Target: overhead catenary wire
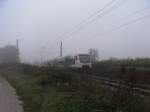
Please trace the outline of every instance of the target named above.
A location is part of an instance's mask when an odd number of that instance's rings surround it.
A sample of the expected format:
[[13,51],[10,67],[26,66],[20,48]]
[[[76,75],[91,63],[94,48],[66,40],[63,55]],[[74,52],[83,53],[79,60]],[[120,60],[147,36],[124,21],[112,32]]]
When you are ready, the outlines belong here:
[[76,34],[77,33],[78,33],[85,28],[100,18],[101,18],[110,13],[114,10],[118,8],[128,1],[129,0],[122,0],[122,1],[114,5],[107,10],[101,13],[102,14],[97,14],[95,17],[88,21],[86,23],[79,26],[78,29],[77,29],[74,31],[69,33],[63,40],[65,40],[71,38],[71,36]]
[[[122,21],[123,20],[134,16],[144,11],[145,11],[145,10],[150,8],[148,5],[147,7],[143,7],[142,9],[134,11],[134,12],[127,15],[117,20],[116,20],[113,22],[111,23],[117,23],[118,21]],[[98,11],[96,12],[100,12],[100,10]],[[102,10],[103,9],[105,8],[100,9]],[[112,2],[111,1],[111,3],[112,3]],[[108,7],[108,4],[107,5]],[[106,7],[106,6],[105,5],[105,7]],[[96,13],[95,12],[95,14],[96,14]],[[94,14],[93,13],[93,15],[94,15]],[[89,15],[89,17],[90,17],[90,16]]]
[[[124,2],[128,1],[129,0],[125,0],[123,1],[121,1],[123,2],[118,4],[118,5],[113,6],[109,9],[108,10],[103,12],[102,10],[103,13],[95,15],[97,19],[93,20],[95,19],[93,19],[92,18],[93,22],[91,21],[89,23],[88,18],[85,23],[83,23],[81,22],[73,28],[72,27],[73,30],[77,28],[77,26],[79,27],[76,31],[70,32],[69,31],[70,35],[67,35],[67,37],[63,39],[68,39],[72,37],[69,37],[77,33],[86,27],[91,24],[95,21],[101,17],[105,16],[105,15],[110,13],[111,11],[112,13],[112,9],[113,10],[120,7],[123,3]],[[137,18],[135,19],[122,24],[107,31],[99,35],[101,36],[105,35],[114,31],[121,29],[121,28],[126,26],[137,22],[146,18],[150,16],[150,14],[148,15],[143,16],[139,18]],[[148,7],[141,9],[134,12],[120,19],[121,20],[122,19],[126,19],[124,18],[130,17],[139,13],[148,8]],[[91,17],[89,16],[91,20],[92,17],[91,15]]]
[[105,6],[92,14],[86,18],[76,25],[69,30],[68,33],[71,32],[82,25],[89,21],[89,19],[93,18],[93,17],[98,15],[99,14],[104,10],[110,6],[118,0],[111,0],[113,1],[108,2]]
[[143,7],[143,8],[135,11],[125,16],[120,18],[121,19],[118,19],[111,23],[117,23],[118,21],[122,21],[122,20],[130,18],[134,16],[147,10],[148,9],[150,9],[150,6],[146,6],[148,7]]
[[104,36],[105,35],[120,29],[131,24],[133,24],[144,19],[146,19],[150,17],[150,14],[149,14],[142,16],[138,18],[132,20],[122,24],[107,31],[103,33],[101,33],[101,35],[100,34],[94,37],[100,36]]
[[[106,33],[110,33],[118,29],[128,25],[131,23],[131,25],[133,21],[133,23],[139,21],[139,19],[142,20],[140,18],[136,18],[138,19],[132,20],[130,21],[122,24],[118,26],[107,31],[101,34],[105,35]],[[132,17],[138,14],[139,13],[140,13],[146,10],[147,9],[149,9],[150,7],[148,6],[149,7],[145,7],[139,10],[137,10],[134,12],[122,18],[117,21],[113,22],[116,23],[117,23],[117,22],[125,19],[128,18]],[[141,17],[142,18],[143,20],[143,17]]]
[[[86,27],[91,24],[98,19],[103,17],[104,16],[108,14],[114,10],[118,8],[126,2],[129,0],[123,0],[120,2],[114,5],[112,4],[114,3],[116,3],[114,2],[118,0],[113,0],[109,3],[105,5],[107,6],[105,6],[101,9],[97,11],[97,12],[92,15],[91,14],[88,18],[81,22],[73,28],[70,30],[73,30],[78,27],[79,27],[76,31],[72,31],[68,32],[71,33],[64,38],[67,39],[71,37],[73,35],[77,33]],[[103,10],[107,8],[107,7],[111,6],[109,9],[103,12]],[[92,18],[92,20],[88,20],[91,18]],[[65,39],[61,40],[61,41],[65,41],[63,40]],[[85,25],[84,23],[85,20]],[[83,27],[82,25],[83,23]]]
[[[150,14],[148,14],[140,17],[127,22],[120,25],[105,32],[100,35],[96,35],[99,36],[104,36],[109,33],[113,32],[122,28],[131,24],[133,24],[142,20],[146,19],[150,17]],[[92,37],[92,39],[93,39],[93,38]]]
[[60,43],[60,40],[61,42],[63,37],[68,37],[71,33],[76,32],[73,30],[76,30],[82,26],[82,25],[86,24],[89,20],[95,16],[99,15],[99,14],[105,10],[107,8],[114,4],[117,0],[111,0],[111,1],[107,3],[107,4],[103,6],[104,7],[100,9],[95,12],[86,18],[76,25],[66,32],[67,33],[62,34],[62,36],[58,36],[57,40],[58,38]]

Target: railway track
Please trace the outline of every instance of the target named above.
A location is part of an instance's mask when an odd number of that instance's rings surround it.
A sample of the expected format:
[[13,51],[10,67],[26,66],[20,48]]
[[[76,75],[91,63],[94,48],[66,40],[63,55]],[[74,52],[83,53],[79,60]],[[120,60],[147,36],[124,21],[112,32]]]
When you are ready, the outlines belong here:
[[146,84],[141,84],[128,82],[124,81],[111,79],[103,77],[90,75],[87,75],[87,77],[91,80],[95,82],[97,82],[105,86],[107,86],[111,88],[120,88],[118,87],[129,89],[127,88],[131,88],[135,94],[138,94],[144,96],[150,96],[150,85]]
[[132,89],[134,93],[142,96],[149,96],[150,98],[150,79],[147,79],[139,83],[140,82],[136,83],[138,82],[133,82],[133,83],[129,81],[121,80],[113,78],[109,78],[105,76],[101,76],[98,74],[94,74],[88,71],[89,72],[85,71],[83,72],[81,71],[79,72],[75,72],[78,73],[81,75],[85,74],[84,75],[85,77],[93,81],[93,82],[97,82],[101,84],[102,85],[106,86],[110,88],[117,88],[115,89],[119,88],[119,87],[128,89],[128,88]]

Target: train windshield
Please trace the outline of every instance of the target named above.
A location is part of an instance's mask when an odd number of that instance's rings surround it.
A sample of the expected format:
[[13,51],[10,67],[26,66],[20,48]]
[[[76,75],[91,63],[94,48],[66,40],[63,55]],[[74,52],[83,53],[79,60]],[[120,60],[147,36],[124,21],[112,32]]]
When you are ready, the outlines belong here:
[[90,63],[90,56],[88,55],[79,55],[80,62],[83,63]]

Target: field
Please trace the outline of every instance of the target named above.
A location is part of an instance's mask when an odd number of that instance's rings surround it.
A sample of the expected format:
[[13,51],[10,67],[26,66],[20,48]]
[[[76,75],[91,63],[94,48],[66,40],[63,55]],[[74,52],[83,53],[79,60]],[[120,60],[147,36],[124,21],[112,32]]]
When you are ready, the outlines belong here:
[[[74,72],[67,69],[62,69],[55,67],[48,66],[46,67],[41,67],[33,66],[26,64],[17,64],[15,65],[1,65],[0,74],[7,78],[10,83],[15,87],[18,94],[23,102],[23,107],[24,105],[25,112],[150,112],[150,107],[149,109],[150,102],[149,97],[144,98],[139,96],[135,94],[131,94],[131,92],[126,90],[126,88],[122,88],[112,89],[105,87],[88,79],[85,74]],[[117,77],[118,79],[120,73],[124,72],[124,70],[120,72],[121,68],[118,68],[118,64],[115,62],[113,62],[113,66],[107,62],[102,62],[97,64],[95,68],[92,72],[98,75],[104,74],[102,75],[107,77],[112,73],[113,78]],[[136,66],[136,70],[130,72],[129,67],[132,66],[126,66],[125,73],[130,75],[137,72],[138,69],[140,72],[142,67]],[[146,78],[148,73],[148,71],[144,69],[146,71],[142,72]],[[96,69],[100,67],[103,70]],[[112,67],[115,68],[116,69],[112,69]],[[128,67],[128,71],[127,72],[127,67]],[[146,67],[149,68],[149,66]],[[118,74],[119,75],[113,75]],[[125,78],[128,79],[128,77]]]

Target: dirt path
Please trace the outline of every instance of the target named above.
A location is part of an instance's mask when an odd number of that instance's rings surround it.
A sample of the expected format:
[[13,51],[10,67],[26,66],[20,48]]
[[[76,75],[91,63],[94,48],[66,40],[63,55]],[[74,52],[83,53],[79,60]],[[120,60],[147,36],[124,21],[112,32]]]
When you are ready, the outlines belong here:
[[0,112],[23,112],[22,105],[21,107],[21,102],[19,101],[15,91],[14,88],[11,87],[11,86],[4,78],[0,77]]

